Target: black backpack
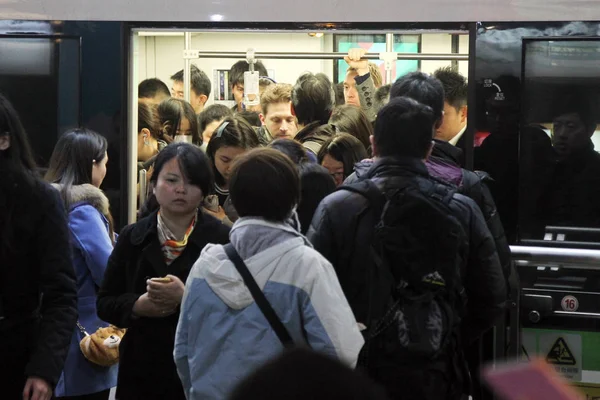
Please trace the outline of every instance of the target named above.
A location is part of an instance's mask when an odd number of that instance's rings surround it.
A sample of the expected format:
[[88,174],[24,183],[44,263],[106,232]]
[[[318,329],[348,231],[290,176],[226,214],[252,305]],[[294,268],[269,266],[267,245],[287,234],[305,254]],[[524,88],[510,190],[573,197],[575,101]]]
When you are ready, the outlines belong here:
[[461,269],[468,256],[468,238],[462,226],[449,208],[449,204],[455,191],[439,183],[397,177],[387,178],[384,189],[380,190],[372,180],[365,180],[353,185],[347,185],[340,188],[361,194],[369,200],[370,207],[374,208],[376,224],[374,228],[371,245],[373,264],[368,276],[369,304],[369,315],[366,322],[365,343],[360,360],[361,365],[369,370],[369,356],[385,360],[385,364],[411,367],[432,364],[443,356],[453,357],[453,352],[459,351],[457,343],[459,325],[465,302],[461,276]]

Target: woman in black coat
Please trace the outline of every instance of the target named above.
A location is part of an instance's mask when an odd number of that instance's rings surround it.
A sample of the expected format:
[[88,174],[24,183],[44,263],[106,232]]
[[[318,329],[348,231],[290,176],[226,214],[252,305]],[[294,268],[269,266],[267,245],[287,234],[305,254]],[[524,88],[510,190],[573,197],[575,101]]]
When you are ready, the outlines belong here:
[[184,394],[173,359],[174,339],[185,282],[192,267],[207,243],[228,243],[229,229],[216,219],[199,211],[204,196],[212,190],[214,183],[211,165],[202,151],[192,145],[184,143],[173,143],[158,154],[151,180],[154,186],[154,193],[160,208],[136,223],[124,228],[109,259],[107,270],[98,296],[97,309],[100,318],[128,330],[120,345],[120,363],[116,397],[120,400],[141,399],[154,399],[185,400]]
[[48,400],[61,374],[72,332],[76,324],[77,316],[76,282],[71,259],[69,236],[64,208],[58,192],[35,175],[35,167],[25,132],[16,112],[10,103],[0,94],[0,359],[5,364],[0,379],[0,390],[2,399],[31,399]]

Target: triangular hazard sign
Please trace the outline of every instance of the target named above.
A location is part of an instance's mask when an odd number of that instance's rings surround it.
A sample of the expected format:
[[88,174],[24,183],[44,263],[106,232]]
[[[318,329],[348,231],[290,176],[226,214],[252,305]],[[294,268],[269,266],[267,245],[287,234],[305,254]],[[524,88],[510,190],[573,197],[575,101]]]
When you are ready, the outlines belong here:
[[546,359],[549,363],[557,365],[567,365],[572,366],[576,364],[575,358],[568,347],[566,341],[561,337],[559,337],[554,344],[548,354]]

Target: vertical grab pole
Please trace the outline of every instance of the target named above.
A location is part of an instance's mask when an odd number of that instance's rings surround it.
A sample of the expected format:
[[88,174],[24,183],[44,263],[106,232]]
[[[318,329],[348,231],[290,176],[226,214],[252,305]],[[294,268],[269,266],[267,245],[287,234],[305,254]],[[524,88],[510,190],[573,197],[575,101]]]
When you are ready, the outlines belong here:
[[[190,96],[191,76],[191,72],[190,68],[191,64],[191,59],[186,57],[184,60],[184,82],[183,80],[184,86],[184,100],[190,103]],[[191,32],[184,32],[184,50],[191,50]]]
[[[386,52],[391,54],[394,50],[394,34],[392,33],[387,33],[386,36]],[[386,61],[386,85],[387,84],[391,84],[392,82],[392,68],[387,68],[389,66]]]

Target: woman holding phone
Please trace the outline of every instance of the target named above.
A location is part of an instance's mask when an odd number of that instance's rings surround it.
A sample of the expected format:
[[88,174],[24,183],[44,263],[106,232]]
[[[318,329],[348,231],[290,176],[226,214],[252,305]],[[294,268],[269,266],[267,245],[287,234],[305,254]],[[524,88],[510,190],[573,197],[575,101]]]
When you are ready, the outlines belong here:
[[109,259],[104,280],[99,292],[97,307],[100,318],[122,328],[129,328],[120,345],[120,363],[117,387],[118,400],[143,399],[157,399],[184,400],[185,396],[173,360],[174,339],[185,282],[194,263],[207,243],[227,243],[229,229],[218,220],[199,211],[204,197],[214,186],[212,169],[207,157],[198,147],[186,143],[173,143],[161,151],[157,156],[154,173],[151,179],[159,209],[123,230]]

